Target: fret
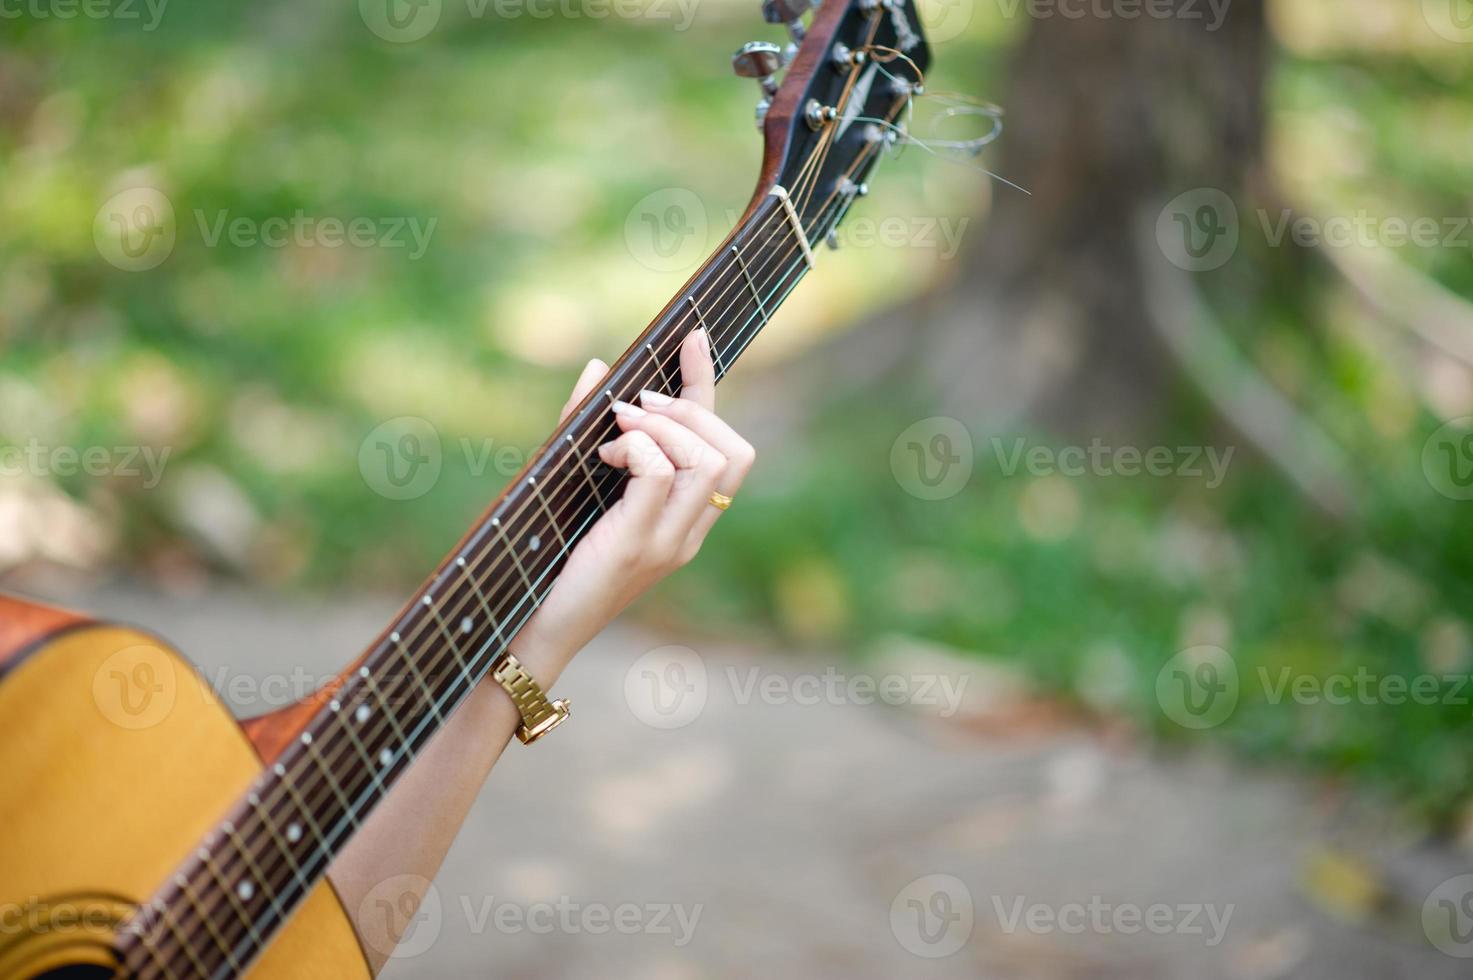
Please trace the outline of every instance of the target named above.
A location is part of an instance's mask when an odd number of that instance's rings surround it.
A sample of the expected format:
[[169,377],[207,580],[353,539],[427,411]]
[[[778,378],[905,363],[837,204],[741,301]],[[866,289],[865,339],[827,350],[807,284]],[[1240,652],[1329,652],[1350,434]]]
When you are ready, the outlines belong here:
[[190,879],[181,873],[175,877],[175,882],[188,903],[204,923],[208,934],[231,967],[238,973],[241,968],[235,957],[231,946],[216,928],[214,917],[207,914],[189,885]]
[[756,303],[757,310],[765,324],[770,318],[766,312],[760,293],[745,260],[739,251],[733,246],[733,252],[743,275]]
[[518,555],[515,545],[507,535],[498,518],[493,517],[490,524],[501,533],[502,538],[506,543],[506,552],[512,560],[526,587],[530,594],[534,589],[532,582],[525,569]]
[[276,890],[271,884],[271,880],[264,873],[251,854],[250,849],[244,846],[237,833],[233,821],[227,821],[221,826],[232,841],[236,852],[240,854],[249,868],[254,880],[253,889],[264,893],[275,911],[279,921],[285,920],[286,915],[277,897]]
[[192,946],[174,921],[167,907],[161,907],[159,910],[165,927],[173,933],[176,943],[198,972],[198,976],[208,976],[208,971],[200,960]]
[[[716,354],[716,342],[713,334],[693,296],[688,297],[690,305],[696,316],[710,343],[715,368],[720,373],[724,373],[724,368]],[[740,251],[733,245],[732,252],[737,256],[738,262],[742,261]]]
[[[130,939],[139,948],[143,949],[147,957],[152,959],[163,972],[167,980],[180,980],[163,957],[155,945],[151,936],[153,928],[148,922],[149,913],[158,911],[155,905],[143,905],[134,913],[134,917],[126,927],[125,942]],[[132,947],[122,950],[122,959],[125,967],[130,967]]]
[[[435,620],[437,627],[444,638],[446,647],[459,670],[461,677],[467,688],[473,686],[463,655],[452,633],[437,609],[431,606],[431,612]],[[467,616],[462,619],[462,632],[470,633],[475,623],[471,617]]]
[[[310,749],[310,741],[305,741],[304,745],[308,746],[304,753],[311,756],[317,767],[327,782],[330,790],[337,798],[343,809],[345,815],[355,829],[359,826],[354,809],[338,782],[327,766],[320,753]],[[303,732],[303,739],[309,739],[310,732]]]
[[607,508],[604,504],[602,492],[593,479],[592,473],[587,464],[586,456],[578,449],[573,436],[569,435],[565,437],[570,447],[569,454],[576,457],[580,471],[589,488],[592,498],[601,512],[606,512]]
[[[352,724],[344,723],[340,717],[339,726],[345,733],[364,765],[365,769],[370,775],[372,783],[376,785],[378,792],[382,795],[386,790],[373,762],[362,741],[357,735]],[[341,702],[335,699],[330,702],[330,710],[335,715],[340,716]]]
[[[240,887],[232,888],[218,869],[207,851],[202,851],[200,855],[203,863],[247,930],[247,935],[258,949],[264,946],[264,942],[256,929],[253,919],[242,902],[248,901],[254,893],[254,886],[242,893]],[[248,884],[243,878],[242,884]]]
[[[411,760],[416,757],[392,709],[378,688],[377,682],[372,677],[369,669],[366,665],[360,668],[359,675],[380,706],[380,710],[384,713],[400,744]],[[353,721],[359,724],[366,723],[370,715],[370,710],[365,702],[355,709]]]
[[259,796],[253,792],[247,796],[248,801],[266,827],[268,831],[287,863],[300,888],[303,895],[310,891],[310,884],[302,875],[300,866],[275,823],[270,817],[269,813],[261,806]]
[[[656,353],[652,344],[646,342],[644,346],[656,368],[656,376],[663,381],[666,391],[671,394],[677,393],[677,387],[671,379],[664,364]],[[692,297],[692,304],[695,304]]]
[[[443,722],[443,718],[436,707],[435,698],[433,692],[416,664],[416,658],[411,654],[404,652],[401,646],[401,635],[396,631],[390,634],[389,640],[395,647],[400,649],[400,658],[417,684],[425,700],[426,706],[435,718]],[[422,598],[422,606],[433,607],[433,598],[427,595]]]
[[[280,785],[284,786],[296,806],[298,815],[310,825],[316,841],[324,843],[327,839],[295,785],[295,778],[288,778],[284,765],[278,762],[273,768]],[[301,822],[294,820],[288,823],[283,833],[286,841],[291,844],[299,843],[304,834]]]
[[[569,545],[561,527],[555,519],[543,495],[538,490],[535,477],[529,477],[527,482],[531,492],[540,505],[542,510],[548,521],[552,525],[554,532],[562,543],[565,550]],[[533,550],[537,549],[538,545],[533,544]],[[537,541],[535,534],[531,540]]]

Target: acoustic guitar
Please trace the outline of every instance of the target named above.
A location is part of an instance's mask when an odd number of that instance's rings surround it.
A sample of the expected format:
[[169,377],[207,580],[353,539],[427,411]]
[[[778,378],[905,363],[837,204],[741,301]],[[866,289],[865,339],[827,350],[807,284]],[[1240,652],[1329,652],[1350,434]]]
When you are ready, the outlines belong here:
[[753,42],[736,53],[734,67],[763,87],[757,115],[765,146],[756,192],[732,232],[612,367],[605,383],[573,411],[366,650],[321,690],[295,705],[239,723],[188,661],[147,632],[0,596],[0,977],[351,978],[371,975],[353,924],[324,874],[335,855],[472,689],[506,655],[507,641],[545,597],[571,548],[620,494],[626,478],[591,451],[617,433],[609,406],[644,389],[679,394],[678,344],[692,329],[707,329],[719,379],[725,376],[816,260],[815,251],[863,194],[872,168],[903,132],[906,110],[921,87],[930,56],[912,0],[826,0],[804,26],[806,0],[767,0],[767,19],[789,25],[792,45]]

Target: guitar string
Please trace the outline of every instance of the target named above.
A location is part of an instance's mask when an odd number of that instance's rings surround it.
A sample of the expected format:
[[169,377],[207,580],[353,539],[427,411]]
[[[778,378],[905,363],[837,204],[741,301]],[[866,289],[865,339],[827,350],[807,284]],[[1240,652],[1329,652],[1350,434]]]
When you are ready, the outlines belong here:
[[[323,845],[328,845],[328,847],[319,846],[317,850],[313,853],[305,863],[305,867],[309,869],[315,881],[318,873],[316,865],[325,859],[330,860],[332,853],[330,847],[338,836],[346,829],[346,824],[344,819],[340,819],[338,824],[328,835],[324,835],[321,839]],[[445,698],[453,694],[458,694],[455,704],[450,708],[451,712],[470,692],[470,688],[463,688],[458,692],[453,689],[449,691],[442,692],[440,699],[440,704],[444,704]],[[730,346],[734,346],[738,342],[742,342],[743,349],[755,336],[755,334],[749,334],[743,337],[744,331],[739,330],[737,336],[732,338],[732,343],[728,348],[728,354],[730,354]],[[419,740],[419,736],[423,733],[423,726],[430,720],[426,717],[419,728],[406,744],[412,754],[412,746]],[[274,887],[275,870],[278,870],[273,867],[273,873],[265,876],[266,887]],[[790,276],[793,271],[797,271],[802,272],[806,271],[805,267],[797,265],[790,268],[784,278]],[[577,532],[581,534],[582,530],[598,516],[596,515],[592,515],[584,522],[583,526],[577,529]],[[528,594],[519,605],[524,605],[526,601],[535,598],[540,603],[541,597],[534,594]],[[277,917],[281,919],[287,918],[290,914],[282,915],[279,905],[277,905]],[[256,951],[260,951],[261,945],[259,938],[254,938]],[[481,654],[476,655],[472,660],[479,660],[484,656],[486,651],[483,650]],[[479,674],[482,671],[485,665],[479,665],[475,668]],[[365,791],[370,790],[370,786],[363,786],[360,790]],[[222,969],[233,965],[228,962],[221,966]],[[230,951],[238,950],[242,944],[238,944]],[[796,280],[789,286],[789,292],[796,284]],[[571,549],[571,543],[567,548],[563,549],[564,553]],[[242,854],[249,860],[249,852]],[[852,200],[845,202],[845,205],[852,204]],[[520,623],[513,629],[520,629]],[[361,800],[362,793],[360,791],[359,795]],[[170,971],[165,967],[166,973]],[[513,614],[518,610],[513,609]],[[521,622],[525,622],[525,616]],[[267,918],[266,923],[271,922]],[[531,614],[529,610],[527,617]],[[549,567],[548,571],[553,570]],[[290,886],[289,881],[286,885]]]
[[[417,682],[426,693],[422,703],[433,706],[435,702],[434,696],[429,693],[430,687],[439,688],[445,676],[441,669],[444,665],[445,653],[451,653],[461,662],[463,672],[470,669],[465,659],[465,651],[458,648],[453,638],[449,638],[452,650],[444,652],[421,671],[410,663],[409,668],[422,676]],[[237,840],[235,850],[240,851],[239,860],[231,860],[238,855],[225,851],[226,861],[204,857],[201,863],[206,866],[202,869],[217,878],[224,876],[234,877],[240,861],[250,861],[250,852],[264,842],[260,834],[261,828],[255,827],[249,835],[253,839],[243,846]],[[376,694],[388,713],[394,710],[392,706],[402,698],[407,702],[412,696],[408,689],[409,683],[396,684],[391,682],[388,686],[380,683],[378,691],[372,692],[359,692],[368,694],[369,700]],[[282,817],[276,804],[282,800],[281,787],[273,787],[272,791],[267,793],[265,803],[259,808],[264,811],[255,816],[261,824],[285,824],[291,816]],[[355,795],[361,795],[361,791],[372,791],[376,783],[382,792],[382,777],[377,773],[378,768],[369,757],[370,753],[361,747],[361,740],[357,745],[357,750],[371,779],[367,785],[359,785],[359,780],[344,781],[343,785],[351,784]],[[154,955],[171,945],[167,940],[172,939],[176,945],[185,946],[177,935],[160,937],[156,927],[151,933],[140,937],[145,954]],[[267,873],[256,872],[255,877],[261,879],[261,889],[267,893],[276,888],[281,866],[269,857],[264,857],[263,862],[271,866]],[[209,929],[211,924],[190,890],[187,878],[177,881],[182,899],[197,907],[193,910]],[[312,798],[311,803],[300,806],[301,815],[310,820],[315,807],[320,807],[323,794],[318,791],[323,788],[319,780],[319,786],[305,788],[306,794]],[[493,614],[492,620],[502,619],[502,625],[496,628],[497,637],[504,641],[505,621],[515,614],[517,609],[505,610],[506,602],[496,602],[500,616]],[[418,623],[415,633],[403,646],[413,654],[413,649],[422,632],[435,628],[429,616]],[[472,599],[465,589],[458,588],[460,603],[451,615],[452,619],[460,613]],[[384,726],[380,723],[375,726],[375,730],[364,735],[364,742],[377,743],[384,734]],[[504,555],[490,554],[493,574],[506,566]],[[216,943],[227,957],[233,960],[233,950],[239,947],[222,944],[216,936]],[[189,908],[184,905],[172,917],[187,923]],[[401,739],[404,747],[399,754],[407,750],[412,758],[414,750],[414,739]],[[318,828],[316,838],[330,845],[336,834],[325,834]],[[560,528],[567,523],[567,514],[560,513],[551,519]],[[219,895],[207,896],[207,901],[213,906],[223,908],[223,903]],[[345,801],[344,812],[351,819],[357,812],[357,808]],[[293,761],[290,778],[295,779],[299,774],[301,761]],[[293,856],[284,846],[281,851],[287,865],[293,863]],[[607,490],[612,482],[606,474],[600,481],[602,490]],[[335,792],[342,800],[344,791],[338,786],[332,786],[328,791],[329,795]],[[328,750],[339,756],[345,750],[351,757],[353,748],[339,750],[332,746]],[[507,569],[502,576],[503,582],[517,573]],[[305,762],[309,768],[315,760],[321,765],[320,754]],[[240,924],[250,930],[250,918],[241,919]],[[161,924],[172,927],[174,923],[166,919]],[[439,626],[444,627],[444,616],[439,617]],[[719,345],[715,353],[719,359],[722,353]],[[349,724],[345,729],[351,736],[353,729]],[[586,501],[574,509],[580,509],[590,503]],[[226,966],[237,967],[236,963],[227,961]],[[277,917],[283,917],[279,905],[277,909]],[[193,958],[191,949],[186,947],[185,952]],[[471,663],[478,662],[480,656],[471,658]],[[603,499],[601,494],[598,500],[590,501],[597,504]],[[481,570],[482,562],[477,562],[477,571]],[[226,833],[232,833],[232,827],[226,827]],[[725,340],[723,336],[718,339],[718,345]],[[395,679],[402,678],[403,674],[396,674]],[[231,899],[234,895],[227,895],[225,899]],[[164,965],[165,972],[172,972]],[[477,587],[472,579],[472,588]],[[561,560],[561,554],[554,562]],[[341,760],[334,758],[334,763]],[[651,385],[640,385],[647,388]],[[446,580],[442,577],[441,584]],[[340,696],[346,697],[346,692]],[[518,511],[525,510],[525,506]],[[426,676],[431,680],[424,680]]]
[[[746,326],[750,324],[754,318],[749,318],[747,325],[737,325],[733,330],[725,332],[722,336],[716,339],[717,349],[718,356],[721,352],[720,349],[720,345],[728,340],[727,332],[728,333],[735,335],[730,337],[731,343],[727,345],[727,352],[728,356],[726,359],[729,364],[732,358],[731,351],[731,347],[735,346],[737,342],[743,340],[743,335],[746,334],[744,343],[742,343],[742,348],[745,349],[746,344],[750,343],[751,339],[755,339],[756,332],[747,334]],[[610,474],[614,479],[612,481],[605,479],[603,482],[607,484],[611,482],[616,483],[619,477],[618,472]],[[371,786],[366,785],[361,787],[356,788],[355,791],[360,793],[371,789]],[[787,270],[789,271],[783,273],[775,278],[784,279],[791,275],[792,269]],[[816,225],[822,225],[824,218],[822,211],[815,222]],[[341,819],[340,821],[339,828],[335,828],[334,833],[329,836],[335,837],[341,828]],[[561,553],[550,565],[554,565],[559,561],[560,561],[563,555]],[[573,546],[569,544],[562,550],[564,555]],[[852,204],[852,196],[848,201],[844,202],[845,208],[847,211],[847,206]],[[209,870],[218,877],[219,873],[213,866]],[[660,367],[662,368],[670,363],[670,359],[667,359]],[[483,656],[485,651],[484,650],[473,659],[478,659]],[[450,692],[445,692],[441,694],[440,701],[444,700],[445,694]],[[527,598],[533,598],[530,595],[524,598],[523,604]],[[242,854],[243,857],[249,858],[249,854]],[[545,577],[546,571],[551,571],[551,567],[543,572]],[[642,366],[638,373],[643,373],[643,368]],[[838,218],[838,214],[834,216],[836,222]],[[458,655],[459,651],[450,651]],[[588,520],[592,520],[595,515],[592,515]],[[278,905],[278,915],[280,915],[280,910]],[[260,946],[259,940],[257,940],[257,946]],[[788,254],[792,255],[792,250],[790,250]],[[789,288],[796,285],[796,281]],[[451,642],[452,647],[454,646],[453,639]],[[433,675],[433,666],[430,671]],[[346,815],[351,817],[351,812]],[[274,874],[269,877],[274,879]],[[739,352],[734,356],[739,356],[740,352]],[[427,625],[421,628],[429,628]],[[462,669],[464,669],[464,665],[462,661]],[[724,316],[726,311],[722,311]],[[607,490],[607,485],[603,488]],[[464,604],[459,608],[464,608]],[[351,804],[348,809],[352,809]],[[511,612],[516,613],[515,609]],[[314,797],[314,803],[317,802]],[[761,312],[759,308],[759,316]],[[467,597],[467,601],[469,601],[469,597]],[[277,869],[273,868],[273,872]],[[229,951],[227,951],[227,955],[229,955]],[[832,201],[833,197],[829,199]],[[549,516],[551,516],[550,511],[549,512]],[[232,965],[227,963],[226,965]],[[510,573],[508,573],[509,578]],[[540,578],[544,576],[539,576]]]
[[[756,333],[754,332],[747,335],[746,326],[744,325],[738,325],[728,333],[735,334],[731,338],[731,343],[727,345],[727,356],[726,360],[730,362],[732,358],[731,351],[731,347],[735,345],[738,341],[743,339],[742,335],[746,334],[744,343],[742,343],[742,348],[745,349],[745,347],[751,340],[755,339]],[[720,349],[720,345],[725,342],[728,338],[724,333],[723,336],[717,339],[717,350],[718,356],[721,352]],[[372,786],[365,785],[360,787],[355,787],[355,793],[367,792]],[[606,484],[612,482],[616,484],[620,474],[614,473],[610,474],[614,479],[610,481],[606,479],[602,482]],[[815,222],[816,225],[821,225],[823,222],[825,217],[821,211]],[[775,278],[784,279],[794,270],[790,269],[788,271],[781,274]],[[852,197],[843,203],[844,209],[847,210],[847,207],[853,203]],[[557,561],[561,561],[562,555],[561,553],[551,564],[555,565]],[[569,549],[570,551],[571,545],[569,545],[562,550],[564,555]],[[670,363],[670,359],[668,359],[660,366],[662,368]],[[209,870],[218,876],[218,872],[213,866]],[[473,659],[477,659],[484,654],[484,650]],[[830,198],[830,203],[834,200],[837,195],[832,195]],[[421,630],[431,628],[427,624],[421,628]],[[439,700],[443,701],[445,696],[443,692]],[[839,215],[835,214],[834,217],[836,224]],[[331,836],[336,836],[337,832],[337,828],[334,832]],[[751,323],[753,318],[749,318],[748,325]],[[452,650],[451,653],[460,653],[456,650]],[[314,793],[314,803],[318,802],[317,801]],[[462,662],[462,669],[465,669],[463,661]],[[739,350],[735,356],[739,356],[740,352]],[[460,608],[464,608],[464,603],[462,603]],[[792,255],[792,250],[790,250],[788,254]],[[550,567],[545,571],[551,571],[551,567]],[[452,639],[451,645],[453,648],[454,644]],[[432,666],[431,672],[433,675],[434,671]],[[640,373],[644,370],[641,366]],[[827,202],[824,209],[827,210]],[[465,601],[469,601],[469,597],[467,597]],[[866,148],[867,150],[871,150],[873,148]],[[733,281],[733,286],[737,285]],[[348,809],[352,809],[351,804]],[[347,816],[352,816],[350,812]],[[280,914],[279,907],[278,909],[278,914]],[[510,576],[510,572],[508,572],[508,577]],[[795,286],[796,282],[791,285]],[[551,516],[550,510],[548,515]],[[340,797],[343,795],[339,792]],[[555,517],[553,521],[557,521]],[[525,598],[533,598],[529,596]],[[250,855],[242,855],[247,857]],[[723,311],[723,316],[724,314],[726,311]],[[276,870],[274,867],[272,871]],[[759,309],[759,315],[761,312]],[[607,487],[603,488],[607,490]],[[513,610],[514,613],[517,610]],[[443,628],[443,622],[441,624]],[[374,780],[375,783],[378,780]],[[437,658],[437,660],[441,658]],[[274,875],[270,877],[274,877]],[[341,826],[341,819],[340,824]]]
[[[724,335],[719,338],[713,338],[713,343],[716,347],[716,352],[719,359],[721,354],[720,345],[730,339],[732,343],[728,347],[725,359],[727,363],[731,363],[733,355],[730,350],[746,331],[746,325],[739,325],[732,330],[727,332],[736,335],[729,338]],[[409,641],[400,645],[407,648],[412,644],[414,640],[426,630],[434,628],[427,622],[420,625]],[[620,475],[616,472],[612,474],[613,478],[611,481],[607,477],[603,478],[599,481],[603,485],[599,489],[608,489],[608,485],[617,484]],[[662,373],[675,357],[678,357],[678,344],[677,350],[674,356],[668,357],[657,365],[658,370],[657,374]],[[450,618],[452,619],[462,611],[469,602],[471,602],[471,598],[468,594],[461,603],[451,614]],[[457,660],[461,660],[462,668],[463,673],[466,669],[463,659],[459,655],[460,651],[454,649],[455,645],[453,638],[449,637],[447,629],[447,637],[450,641],[451,653],[457,655]],[[347,804],[340,787],[334,786],[329,792],[337,792],[340,798],[344,798],[347,811],[346,816],[351,817],[352,805]],[[572,544],[565,544],[565,546],[560,554],[554,558],[550,565],[556,565],[571,548]],[[740,285],[734,278],[733,281],[727,284],[725,289],[723,289],[723,296],[733,288],[740,292]],[[430,665],[429,670],[430,675],[433,676],[438,665],[443,656],[436,658],[436,661]],[[374,734],[370,736],[370,739],[375,739],[384,732],[383,726],[379,726],[376,730]],[[440,628],[443,630],[445,629],[444,617],[436,615],[435,618],[438,622]],[[364,786],[355,788],[355,793],[360,793],[372,789],[371,785]],[[763,229],[759,227],[756,232],[752,235],[747,247],[750,247],[751,241],[756,239]],[[220,874],[220,869],[212,865],[207,869],[218,877]],[[825,217],[822,210],[814,224],[819,225],[823,223]],[[782,273],[777,277],[779,280],[784,279],[793,271],[790,269],[786,272]],[[823,144],[825,152],[832,146],[832,142],[827,140]],[[509,569],[502,579],[504,583],[513,573]],[[524,510],[532,504],[529,502],[518,509],[518,515]],[[811,194],[812,188],[811,182],[805,194],[805,199]],[[823,210],[827,210],[827,205],[834,200],[837,194],[830,196],[830,201],[826,203]],[[746,338],[746,342],[748,343],[755,338],[755,332]],[[706,296],[709,296],[709,293],[718,287],[714,285],[708,289]],[[315,805],[318,801],[318,797],[314,792],[312,801]],[[724,310],[717,316],[724,316],[730,309],[730,307]],[[552,516],[549,508],[549,517],[552,518],[555,525],[557,524],[557,518]],[[478,659],[484,654],[484,650],[471,659]],[[573,477],[565,477],[563,482],[566,483],[568,479],[576,479]],[[642,367],[638,373],[642,374],[644,369]],[[365,758],[365,762],[371,765],[371,762]],[[378,782],[377,777],[370,782]],[[758,315],[763,314],[759,307]],[[249,920],[246,920],[246,926],[250,925]],[[600,497],[595,503],[602,502]],[[439,699],[443,701],[443,693]],[[852,204],[852,199],[846,203]],[[272,872],[278,869],[273,867]],[[750,317],[747,324],[751,323]],[[321,764],[321,759],[316,760]],[[792,254],[791,248],[788,254]],[[578,508],[575,502],[575,510]],[[226,951],[228,957],[230,951]],[[739,352],[734,356],[739,356]],[[745,348],[746,344],[741,345]],[[557,516],[562,517],[561,513]],[[771,278],[767,281],[771,282]],[[332,836],[336,836],[335,832]],[[771,225],[771,222],[766,223]],[[512,613],[515,613],[515,608]],[[810,158],[810,165],[812,161]],[[495,556],[498,558],[501,556]],[[303,814],[309,816],[309,814]],[[256,944],[259,946],[259,942]]]
[[[744,247],[749,247],[766,233],[774,225],[781,227],[780,219],[782,214],[781,209],[776,209],[749,232],[747,245]],[[364,692],[367,696],[364,700],[371,700],[375,693],[388,711],[392,710],[389,705],[401,699],[408,701],[408,692],[404,689],[404,685],[398,685],[395,689],[386,693],[382,690],[369,692]],[[276,804],[282,802],[281,795],[281,787],[272,785],[260,808],[266,812],[259,814],[259,818],[265,819],[268,823],[272,822],[269,817],[277,810]],[[486,580],[493,576],[505,562],[504,555],[490,551],[480,557],[483,559],[490,558],[489,574],[480,581],[479,585],[484,585]],[[730,282],[722,282],[718,281],[709,287],[701,297],[702,301],[708,299],[711,291],[719,287],[723,287],[722,295],[717,300],[724,299],[734,285],[739,290],[734,281]],[[380,784],[380,791],[384,791],[381,780],[367,754],[360,749],[369,772],[374,777],[371,782]],[[678,342],[674,356],[667,356],[664,360],[657,363],[657,374],[667,374],[666,369],[678,355],[679,347]],[[375,742],[385,734],[384,725],[376,723],[374,730],[366,735],[368,742]],[[426,629],[430,628],[428,623],[421,623],[403,646],[407,647],[412,645]],[[212,867],[208,870],[215,871],[223,870],[233,873],[235,869],[232,862],[221,863],[215,862],[209,862]],[[517,521],[527,509],[535,504],[531,499],[521,505],[514,514],[509,516],[509,521]],[[606,490],[617,483],[617,473],[614,480],[609,480],[607,476],[599,479],[599,490]],[[482,565],[486,563],[479,559],[469,579],[473,589],[479,587],[473,575],[482,571]],[[497,589],[515,574],[514,569],[508,568],[498,581],[493,591]],[[468,594],[458,607],[452,612],[452,617],[460,615],[472,598]],[[493,642],[498,639],[505,643],[502,628],[498,627],[493,630],[497,635],[492,638]],[[441,658],[437,658],[435,663],[430,666],[429,671],[433,676]],[[581,454],[578,461],[586,467],[587,454]],[[314,804],[318,803],[318,794],[308,790]],[[565,518],[559,507],[560,512],[553,520],[555,525],[560,518]],[[724,317],[732,307],[728,306],[722,310],[720,315]],[[274,880],[274,872],[279,869],[273,863],[271,879]],[[247,847],[242,847],[237,840],[237,850],[246,851]],[[570,418],[574,418],[580,414],[576,410],[570,414]],[[423,700],[426,705],[432,704],[432,700],[428,697]],[[351,726],[346,726],[345,730],[351,735],[353,734]],[[283,854],[289,863],[291,860],[291,854]],[[661,337],[661,344],[662,348],[667,337]],[[596,502],[601,504],[603,499],[600,495]],[[153,944],[144,942],[139,945],[152,946]],[[155,923],[155,932],[158,926],[164,923]],[[560,557],[550,564],[556,564]],[[716,353],[720,356],[719,347]],[[296,772],[292,772],[292,776],[296,776]],[[492,616],[493,624],[496,617]],[[586,449],[586,443],[581,448]],[[444,580],[443,574],[441,580],[441,584]],[[516,613],[515,607],[511,612]],[[450,644],[454,646],[453,639]],[[562,483],[566,484],[566,478]],[[227,834],[231,829],[227,828]],[[328,693],[338,693],[334,691]]]

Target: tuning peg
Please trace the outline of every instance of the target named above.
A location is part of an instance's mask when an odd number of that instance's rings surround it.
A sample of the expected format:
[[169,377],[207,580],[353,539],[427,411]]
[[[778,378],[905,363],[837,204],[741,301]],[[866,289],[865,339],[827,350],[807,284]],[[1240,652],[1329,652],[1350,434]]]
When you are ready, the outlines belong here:
[[778,45],[770,42],[754,41],[744,45],[732,56],[733,69],[738,76],[757,79],[764,95],[756,107],[756,121],[758,128],[762,127],[766,113],[778,88],[775,75],[783,66],[782,52]]
[[733,69],[738,76],[757,79],[766,97],[770,97],[776,93],[778,87],[774,76],[782,68],[781,51],[779,46],[770,42],[754,41],[743,45],[733,56],[732,61]]
[[762,10],[764,19],[769,23],[785,25],[793,42],[784,50],[784,64],[790,62],[794,56],[806,33],[802,18],[816,4],[811,0],[763,0]]

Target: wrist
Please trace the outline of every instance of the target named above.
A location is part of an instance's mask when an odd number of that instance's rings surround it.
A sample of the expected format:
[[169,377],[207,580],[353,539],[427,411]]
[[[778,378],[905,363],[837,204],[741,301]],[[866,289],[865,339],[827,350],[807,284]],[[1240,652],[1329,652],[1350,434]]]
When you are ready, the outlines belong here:
[[510,642],[509,648],[529,673],[533,675],[544,689],[550,689],[577,652],[576,648],[571,649],[539,625],[540,616],[535,615]]

